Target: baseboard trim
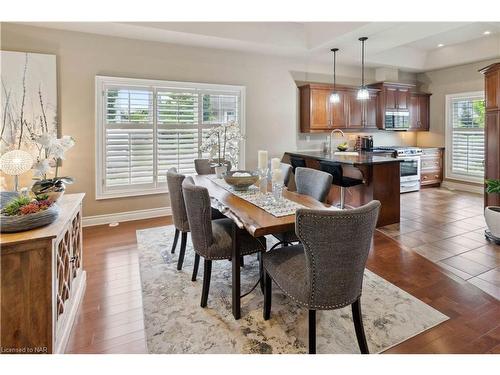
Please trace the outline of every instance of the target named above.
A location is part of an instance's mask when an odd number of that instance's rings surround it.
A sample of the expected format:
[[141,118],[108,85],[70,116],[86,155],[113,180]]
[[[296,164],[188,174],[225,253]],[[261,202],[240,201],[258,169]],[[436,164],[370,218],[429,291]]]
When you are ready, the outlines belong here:
[[108,224],[118,222],[123,222],[146,219],[172,215],[171,214],[171,207],[161,207],[159,208],[147,209],[141,210],[131,211],[109,214],[91,216],[83,217],[82,222],[83,227],[87,227],[92,226]]
[[450,190],[456,190],[469,192],[483,195],[484,193],[484,187],[481,185],[466,184],[464,183],[455,182],[444,180],[446,181],[443,181],[441,186]]

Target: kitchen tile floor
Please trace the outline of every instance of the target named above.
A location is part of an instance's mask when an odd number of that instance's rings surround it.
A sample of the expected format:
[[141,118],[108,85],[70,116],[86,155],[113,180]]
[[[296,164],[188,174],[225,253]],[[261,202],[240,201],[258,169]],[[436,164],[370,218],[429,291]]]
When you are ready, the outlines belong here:
[[494,244],[487,241],[484,236],[485,225],[483,214],[483,196],[459,191],[452,191],[442,188],[428,188],[420,191],[401,195],[401,222],[383,227],[380,231],[393,238],[406,248],[416,252],[443,268],[449,276],[460,279],[472,284],[500,300],[500,246]]

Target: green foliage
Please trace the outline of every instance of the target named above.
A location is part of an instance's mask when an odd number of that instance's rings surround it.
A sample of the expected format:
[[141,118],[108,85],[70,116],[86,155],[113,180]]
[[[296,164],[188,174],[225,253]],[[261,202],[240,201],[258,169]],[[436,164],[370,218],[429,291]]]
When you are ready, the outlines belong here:
[[485,120],[485,101],[483,100],[478,100],[473,102],[473,110],[475,115],[474,122],[475,127],[484,128]]
[[11,201],[6,205],[2,211],[3,214],[9,216],[13,216],[18,214],[21,207],[26,205],[30,203],[31,202],[31,198],[27,196],[19,196]]
[[467,100],[459,102],[460,108],[458,112],[458,128],[484,128],[485,114],[485,101],[476,99],[471,101]]
[[486,182],[486,187],[487,185],[486,192],[489,194],[500,194],[500,179],[488,179],[484,182]]

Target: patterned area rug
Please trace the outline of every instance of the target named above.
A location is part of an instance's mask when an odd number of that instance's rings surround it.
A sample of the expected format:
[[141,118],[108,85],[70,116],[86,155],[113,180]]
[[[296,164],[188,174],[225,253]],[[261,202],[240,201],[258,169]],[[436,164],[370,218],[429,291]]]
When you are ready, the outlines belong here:
[[[307,310],[297,305],[283,294],[274,285],[271,319],[265,322],[262,317],[263,296],[258,288],[242,299],[242,318],[236,322],[231,313],[231,262],[223,260],[213,262],[211,283],[207,309],[200,308],[200,304],[203,270],[202,260],[197,282],[191,281],[194,253],[189,239],[182,272],[176,270],[177,254],[170,254],[174,231],[173,225],[137,231],[144,315],[148,349],[150,353],[307,353]],[[364,325],[370,353],[381,352],[448,319],[448,317],[366,269],[364,279],[363,294],[361,299]],[[351,309],[347,308],[333,311],[317,311],[317,353],[359,353],[352,320]],[[255,256],[245,256],[245,265],[241,273],[242,294],[251,289],[258,279],[258,263]]]

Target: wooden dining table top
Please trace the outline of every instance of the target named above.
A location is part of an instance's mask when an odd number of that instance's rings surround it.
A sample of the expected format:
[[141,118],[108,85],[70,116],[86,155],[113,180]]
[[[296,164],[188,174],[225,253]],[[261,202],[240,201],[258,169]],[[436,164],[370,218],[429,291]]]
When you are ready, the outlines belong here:
[[[212,200],[213,206],[234,220],[238,221],[251,235],[255,237],[292,231],[295,229],[295,214],[279,217],[275,216],[261,208],[237,196],[213,181],[212,178],[216,175],[195,175],[193,177],[195,184],[207,188],[209,195]],[[284,189],[283,193],[283,197],[293,201],[311,209],[332,209],[330,205],[318,201],[311,197]]]

